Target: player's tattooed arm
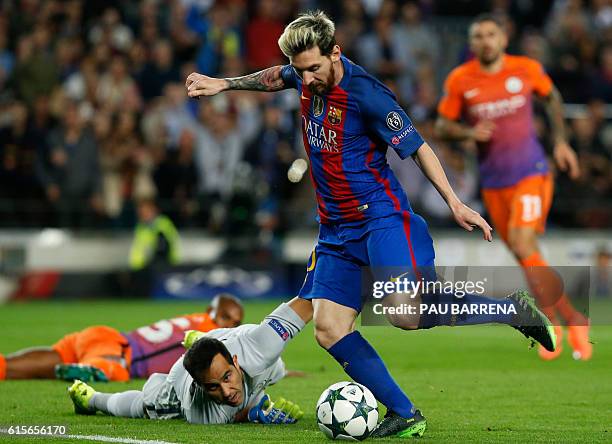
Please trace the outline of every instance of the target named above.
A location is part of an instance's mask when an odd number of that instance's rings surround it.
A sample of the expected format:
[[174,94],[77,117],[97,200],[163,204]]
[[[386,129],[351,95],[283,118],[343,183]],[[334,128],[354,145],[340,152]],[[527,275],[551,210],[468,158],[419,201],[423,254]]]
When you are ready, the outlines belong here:
[[573,179],[577,179],[580,175],[580,167],[576,154],[567,142],[565,126],[564,120],[563,103],[562,97],[557,88],[553,86],[552,90],[548,96],[544,97],[544,105],[549,119],[554,143],[553,156],[557,165],[561,171],[565,171]]
[[265,69],[261,71],[244,76],[224,79],[228,82],[228,89],[264,91],[277,91],[285,89],[285,83],[281,75],[282,66],[279,65]]
[[544,106],[550,122],[554,143],[562,142],[566,142],[566,135],[563,114],[563,104],[562,97],[557,88],[553,86],[552,90],[549,95],[543,98]]
[[189,97],[212,96],[227,90],[241,90],[264,91],[272,92],[287,89],[281,74],[282,66],[279,65],[265,69],[261,71],[240,77],[222,79],[209,77],[205,75],[193,72],[188,76],[185,84]]

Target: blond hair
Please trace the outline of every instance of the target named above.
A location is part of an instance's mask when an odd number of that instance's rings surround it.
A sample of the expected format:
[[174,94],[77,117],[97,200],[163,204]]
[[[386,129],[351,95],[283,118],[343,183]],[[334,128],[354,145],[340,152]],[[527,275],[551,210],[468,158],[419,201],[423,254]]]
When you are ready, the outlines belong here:
[[324,12],[318,10],[308,12],[300,15],[296,19],[286,26],[283,33],[278,41],[279,46],[284,55],[290,58],[302,52],[317,46],[323,55],[330,55],[335,45],[335,26],[333,22]]

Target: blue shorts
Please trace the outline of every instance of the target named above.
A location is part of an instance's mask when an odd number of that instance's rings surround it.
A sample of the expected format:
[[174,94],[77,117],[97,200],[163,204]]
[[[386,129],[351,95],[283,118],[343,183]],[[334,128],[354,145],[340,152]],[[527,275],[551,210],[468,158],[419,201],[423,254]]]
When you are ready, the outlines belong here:
[[365,297],[367,293],[364,288],[364,273],[374,272],[376,280],[386,280],[402,274],[412,278],[419,278],[422,272],[428,273],[427,280],[434,272],[434,264],[435,256],[432,239],[428,232],[427,225],[423,218],[412,212],[406,211],[390,216],[384,228],[378,227],[370,231],[365,231],[359,239],[347,239],[340,225],[321,225],[318,243],[312,253],[308,263],[306,278],[298,296],[305,299],[326,299],[361,312]]

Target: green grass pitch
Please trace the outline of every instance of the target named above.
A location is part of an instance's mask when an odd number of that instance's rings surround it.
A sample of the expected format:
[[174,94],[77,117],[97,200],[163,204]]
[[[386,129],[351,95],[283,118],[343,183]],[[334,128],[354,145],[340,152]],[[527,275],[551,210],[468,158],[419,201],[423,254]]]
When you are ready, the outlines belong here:
[[[540,362],[535,349],[528,349],[528,341],[513,329],[504,326],[448,327],[416,332],[404,332],[388,327],[361,328],[362,332],[380,353],[396,379],[428,419],[428,429],[421,442],[530,442],[612,442],[612,381],[610,368],[612,361],[612,325],[593,327],[592,338],[596,344],[594,358],[589,362],[573,362],[567,343],[561,358],[553,362]],[[115,418],[99,414],[94,417],[75,416],[66,391],[67,383],[56,381],[0,381],[0,428],[11,425],[66,424],[73,435],[100,435],[124,438],[168,441],[175,443],[229,443],[263,441],[274,443],[328,442],[318,430],[314,414],[317,397],[328,385],[347,378],[338,365],[314,341],[312,326],[308,328],[288,346],[284,358],[288,368],[308,372],[308,377],[286,379],[269,389],[271,396],[280,395],[300,403],[306,414],[298,424],[290,426],[265,426],[248,424],[219,426],[191,425],[181,421],[158,421]],[[10,304],[0,307],[0,352],[7,353],[23,347],[51,344],[64,334],[90,325],[105,324],[121,329],[131,329],[160,319],[203,309],[199,303],[128,302],[104,301],[100,302],[43,302],[24,304]],[[246,322],[258,322],[275,307],[276,302],[246,304]],[[102,391],[116,391],[141,388],[143,380],[127,383],[95,384],[95,388]],[[1,442],[60,442],[75,443],[75,439],[18,438],[0,435]]]

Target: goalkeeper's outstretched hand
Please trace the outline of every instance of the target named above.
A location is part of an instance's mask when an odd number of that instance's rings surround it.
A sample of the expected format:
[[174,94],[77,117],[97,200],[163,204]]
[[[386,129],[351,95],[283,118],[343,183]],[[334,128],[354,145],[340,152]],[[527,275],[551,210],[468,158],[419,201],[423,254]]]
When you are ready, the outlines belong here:
[[248,419],[250,422],[266,424],[292,424],[298,421],[303,416],[303,412],[298,405],[281,397],[274,403],[266,393],[258,403],[248,411]]

